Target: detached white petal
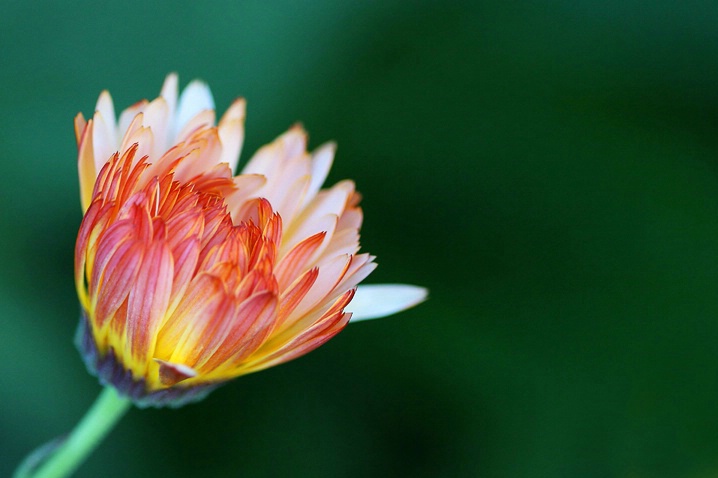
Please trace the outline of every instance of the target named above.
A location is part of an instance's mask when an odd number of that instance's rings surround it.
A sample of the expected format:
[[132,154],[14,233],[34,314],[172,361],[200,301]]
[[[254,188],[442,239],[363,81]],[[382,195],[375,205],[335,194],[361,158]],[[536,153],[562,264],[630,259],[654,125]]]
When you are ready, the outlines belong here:
[[379,285],[362,285],[358,287],[354,297],[345,310],[353,313],[350,322],[379,318],[391,315],[412,307],[426,300],[429,290],[417,286],[401,284],[381,284]]

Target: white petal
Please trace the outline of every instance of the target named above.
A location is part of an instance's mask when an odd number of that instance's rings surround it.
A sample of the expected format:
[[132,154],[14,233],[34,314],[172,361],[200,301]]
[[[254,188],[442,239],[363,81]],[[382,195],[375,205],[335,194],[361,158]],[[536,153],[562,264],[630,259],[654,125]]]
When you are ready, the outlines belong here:
[[214,101],[210,90],[206,83],[196,80],[190,83],[183,91],[179,99],[177,115],[174,129],[175,134],[179,133],[188,122],[200,112],[206,110],[215,110]]
[[100,112],[101,115],[115,137],[117,125],[116,127],[116,118],[113,101],[108,91],[104,90],[100,95],[95,109]]
[[243,99],[239,99],[234,102],[223,116],[218,125],[218,132],[222,145],[222,154],[219,161],[228,163],[233,173],[237,170],[237,166],[244,137],[244,121],[246,109],[246,104]]
[[320,189],[327,177],[333,161],[336,149],[336,143],[330,142],[321,146],[312,153],[311,166],[312,171],[310,184],[304,199],[305,204],[312,200]]
[[172,117],[174,114],[177,102],[178,90],[178,77],[176,73],[170,73],[166,78],[161,91],[160,96],[164,98],[167,103],[170,117]]
[[166,100],[162,96],[152,101],[145,109],[144,114],[143,125],[151,130],[153,136],[154,142],[150,156],[152,162],[157,161],[171,146],[169,136],[168,138],[171,118]]
[[352,312],[351,322],[384,317],[412,307],[426,300],[428,293],[427,289],[416,286],[401,284],[383,284],[379,285],[362,285],[358,287],[355,295],[350,304],[346,307],[346,311]]
[[[99,172],[112,155],[118,150],[118,141],[114,130],[110,128],[108,120],[107,122],[101,113],[98,109],[94,115],[93,121],[92,138],[93,151],[94,155],[95,171]],[[114,119],[109,120],[114,122]]]

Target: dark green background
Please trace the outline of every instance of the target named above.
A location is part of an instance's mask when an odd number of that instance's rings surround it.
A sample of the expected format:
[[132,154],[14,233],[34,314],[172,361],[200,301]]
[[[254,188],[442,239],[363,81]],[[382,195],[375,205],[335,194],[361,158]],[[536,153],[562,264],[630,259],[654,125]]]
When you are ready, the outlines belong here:
[[99,392],[97,381],[86,373],[71,341],[78,313],[72,277],[73,244],[80,217],[72,120],[78,110],[90,115],[100,90],[110,89],[119,109],[141,98],[155,98],[166,73],[177,70],[183,85],[197,76],[209,82],[221,111],[239,94],[248,99],[247,139],[242,159],[300,119],[310,132],[312,147],[333,138],[340,146],[330,181],[353,177],[365,198],[364,249],[376,254],[381,265],[368,282],[408,282],[429,286],[432,299],[418,308],[390,319],[354,325],[321,349],[295,362],[234,381],[201,403],[178,410],[133,410],[84,466],[78,476],[345,477],[717,477],[718,469],[718,5],[715,1],[490,1],[476,2],[76,2],[2,2],[0,12],[0,241],[0,475],[5,476],[31,448],[70,429]]

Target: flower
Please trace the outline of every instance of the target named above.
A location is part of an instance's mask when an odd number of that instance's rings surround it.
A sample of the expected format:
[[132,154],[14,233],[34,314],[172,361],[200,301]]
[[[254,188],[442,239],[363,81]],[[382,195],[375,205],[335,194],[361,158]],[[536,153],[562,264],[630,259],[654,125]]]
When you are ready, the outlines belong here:
[[328,189],[320,189],[333,161],[335,146],[329,142],[311,153],[306,152],[307,136],[300,126],[293,127],[270,144],[260,149],[237,176],[233,176],[243,140],[245,101],[236,99],[215,127],[214,104],[209,88],[199,80],[189,84],[178,98],[178,78],[172,73],[165,81],[158,99],[138,102],[121,113],[117,124],[111,96],[106,91],[100,95],[93,118],[86,121],[80,113],[75,120],[81,200],[84,213],[75,248],[75,281],[82,309],[77,344],[90,371],[141,406],[176,406],[199,399],[227,380],[289,361],[318,347],[342,330],[351,318],[371,318],[391,314],[423,301],[427,291],[406,285],[369,286],[359,291],[356,310],[350,305],[358,284],[375,268],[374,256],[359,252],[359,231],[363,216],[353,181],[342,181]]

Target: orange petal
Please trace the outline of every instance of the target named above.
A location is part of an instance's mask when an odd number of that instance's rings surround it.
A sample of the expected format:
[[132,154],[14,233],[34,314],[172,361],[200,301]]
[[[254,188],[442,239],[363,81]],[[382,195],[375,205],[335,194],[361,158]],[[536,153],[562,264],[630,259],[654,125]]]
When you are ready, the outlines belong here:
[[125,328],[127,352],[140,364],[145,364],[153,354],[158,329],[161,325],[168,306],[173,285],[173,262],[169,247],[163,242],[155,241],[146,247],[143,259],[138,269],[135,281],[128,298],[128,314]]

